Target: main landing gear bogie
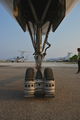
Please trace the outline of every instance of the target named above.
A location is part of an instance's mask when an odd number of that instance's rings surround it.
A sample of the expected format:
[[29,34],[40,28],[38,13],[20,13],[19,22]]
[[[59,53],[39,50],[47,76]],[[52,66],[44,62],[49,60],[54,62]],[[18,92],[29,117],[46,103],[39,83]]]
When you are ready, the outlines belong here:
[[37,96],[35,95],[41,96],[39,95],[45,96],[43,95],[48,96],[53,96],[54,98],[55,92],[55,83],[52,69],[50,68],[45,68],[43,77],[41,71],[37,70],[37,71],[36,75],[33,68],[28,68],[26,71],[25,75],[24,88],[25,97],[28,96],[34,96],[32,95]]

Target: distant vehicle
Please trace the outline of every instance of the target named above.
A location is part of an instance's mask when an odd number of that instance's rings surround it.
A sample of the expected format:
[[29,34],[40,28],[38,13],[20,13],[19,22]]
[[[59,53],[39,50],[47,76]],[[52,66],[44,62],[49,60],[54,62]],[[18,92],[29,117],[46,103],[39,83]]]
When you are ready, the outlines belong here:
[[24,60],[24,56],[23,56],[25,52],[29,52],[27,51],[18,51],[21,52],[21,55],[16,57],[6,59],[8,60],[5,60],[13,63],[14,62],[18,62],[22,59],[23,62]]
[[56,62],[60,61],[64,61],[68,60],[68,62],[71,54],[73,54],[68,52],[68,55],[64,57],[54,58],[50,58],[45,61],[55,62],[56,60]]

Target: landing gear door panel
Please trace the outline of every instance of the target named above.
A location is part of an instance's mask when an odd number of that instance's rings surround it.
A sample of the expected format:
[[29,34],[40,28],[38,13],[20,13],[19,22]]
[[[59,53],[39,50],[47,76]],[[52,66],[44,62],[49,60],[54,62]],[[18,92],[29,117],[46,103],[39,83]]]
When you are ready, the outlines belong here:
[[26,24],[23,12],[24,11],[20,8],[22,8],[20,2],[20,0],[14,0],[13,3],[13,8],[14,16],[19,24],[25,33],[26,29]]
[[54,32],[57,28],[63,19],[64,19],[66,10],[66,0],[59,0],[58,6],[56,10],[55,15],[52,26],[52,31]]

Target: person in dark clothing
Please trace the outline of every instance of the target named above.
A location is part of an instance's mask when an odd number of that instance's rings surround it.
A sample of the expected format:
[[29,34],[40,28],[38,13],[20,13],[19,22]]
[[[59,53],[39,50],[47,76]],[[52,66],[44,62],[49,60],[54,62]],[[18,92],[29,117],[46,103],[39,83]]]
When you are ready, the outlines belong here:
[[80,48],[77,48],[78,54],[77,60],[78,62],[78,72],[76,73],[79,73],[80,71]]

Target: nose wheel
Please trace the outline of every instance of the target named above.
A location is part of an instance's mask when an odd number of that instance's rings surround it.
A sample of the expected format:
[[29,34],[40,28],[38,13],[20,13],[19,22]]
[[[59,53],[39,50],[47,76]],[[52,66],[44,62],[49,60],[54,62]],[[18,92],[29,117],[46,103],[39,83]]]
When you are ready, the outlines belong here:
[[55,94],[55,83],[52,69],[50,68],[45,68],[44,72],[44,76],[43,77],[41,71],[38,70],[36,74],[34,74],[34,69],[32,68],[28,68],[26,71],[25,75],[24,88],[25,97],[32,96],[37,96],[35,95],[41,96],[39,95],[45,96],[43,95],[48,96],[53,96],[54,98]]

